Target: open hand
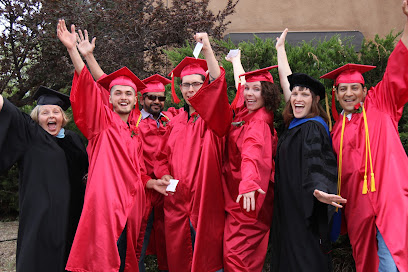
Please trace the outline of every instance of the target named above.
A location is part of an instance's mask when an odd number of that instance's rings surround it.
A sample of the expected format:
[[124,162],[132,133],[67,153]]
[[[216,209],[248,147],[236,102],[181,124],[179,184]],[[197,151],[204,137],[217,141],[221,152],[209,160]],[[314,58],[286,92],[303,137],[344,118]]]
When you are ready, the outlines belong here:
[[265,192],[261,189],[257,189],[259,190],[249,192],[244,194],[238,195],[236,202],[239,203],[240,200],[243,196],[243,209],[247,211],[247,212],[254,211],[256,207],[255,206],[255,192],[259,192],[261,194],[265,194]]
[[285,42],[288,31],[288,28],[287,28],[282,32],[281,36],[276,38],[276,42],[277,41],[275,46],[276,48],[277,49],[285,46]]
[[96,37],[93,38],[91,42],[89,42],[88,31],[86,30],[85,29],[83,34],[81,30],[78,30],[78,40],[77,47],[82,56],[85,57],[90,54],[93,54],[93,49],[94,51],[95,45]]
[[338,208],[342,208],[343,206],[337,203],[346,203],[347,201],[347,200],[338,195],[334,194],[329,194],[319,190],[315,189],[313,194],[320,202],[328,204]]
[[68,31],[64,19],[60,19],[58,22],[57,29],[57,35],[60,40],[68,50],[72,49],[76,47],[77,43],[78,36],[75,31],[75,25],[71,25],[71,32]]

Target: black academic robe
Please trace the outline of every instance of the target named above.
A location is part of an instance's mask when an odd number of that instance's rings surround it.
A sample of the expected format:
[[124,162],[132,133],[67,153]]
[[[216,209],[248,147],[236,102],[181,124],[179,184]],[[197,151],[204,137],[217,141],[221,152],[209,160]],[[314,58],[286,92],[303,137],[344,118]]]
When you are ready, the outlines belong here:
[[327,253],[330,243],[328,239],[329,227],[329,222],[335,209],[318,201],[313,195],[314,188],[330,193],[336,193],[337,185],[337,174],[336,159],[332,150],[330,138],[323,125],[315,121],[307,121],[307,122],[285,131],[279,140],[276,162],[274,215],[272,222],[271,242],[272,254],[271,271],[331,271],[331,260]]
[[64,271],[69,249],[79,218],[82,205],[84,188],[82,182],[82,178],[87,171],[88,162],[85,149],[78,135],[72,132],[67,131],[64,139],[58,139],[47,132],[31,119],[29,115],[23,113],[6,99],[4,99],[4,104],[0,114],[0,172],[6,170],[18,161],[19,169],[19,226],[17,244],[17,271]]

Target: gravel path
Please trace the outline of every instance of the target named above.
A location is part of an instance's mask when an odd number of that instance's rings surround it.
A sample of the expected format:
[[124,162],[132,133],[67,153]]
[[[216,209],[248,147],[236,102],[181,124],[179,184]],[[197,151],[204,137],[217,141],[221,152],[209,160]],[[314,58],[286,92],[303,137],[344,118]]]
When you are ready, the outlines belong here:
[[18,221],[12,221],[10,222],[0,222],[0,271],[16,271],[15,265],[16,243],[17,234],[18,228]]

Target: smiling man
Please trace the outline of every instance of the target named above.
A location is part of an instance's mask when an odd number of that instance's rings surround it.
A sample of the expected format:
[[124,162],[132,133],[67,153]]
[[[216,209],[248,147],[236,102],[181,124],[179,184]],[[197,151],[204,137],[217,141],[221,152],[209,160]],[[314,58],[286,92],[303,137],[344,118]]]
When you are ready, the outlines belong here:
[[374,87],[367,91],[362,73],[371,70],[373,66],[348,64],[321,77],[335,80],[336,96],[343,110],[332,131],[333,147],[338,156],[339,172],[341,176],[341,196],[348,200],[344,207],[345,222],[352,247],[357,271],[408,271],[408,159],[400,140],[398,130],[398,125],[404,106],[408,101],[408,13],[407,0],[404,0],[402,9],[407,21],[402,37],[389,58],[386,70],[382,80]]
[[[173,77],[181,77],[181,92],[186,103],[184,110],[170,121],[166,127],[166,132],[159,147],[158,162],[155,172],[156,176],[165,179],[175,178],[179,180],[175,194],[165,198],[164,207],[166,242],[169,271],[187,272],[192,271],[220,271],[223,267],[223,249],[222,245],[225,216],[221,176],[222,156],[224,148],[224,137],[230,126],[232,118],[226,90],[225,71],[220,68],[212,50],[206,33],[196,33],[195,40],[203,43],[203,54],[206,60],[191,58],[187,57],[172,70]],[[208,66],[208,75],[206,72]]]
[[[70,271],[118,271],[120,266],[120,260],[117,248],[117,242],[126,225],[127,231],[127,239],[133,245],[138,238],[145,202],[144,187],[157,190],[164,194],[168,182],[152,179],[146,175],[146,170],[143,158],[142,142],[138,126],[141,118],[141,113],[137,118],[129,118],[137,102],[136,92],[147,87],[129,70],[125,67],[101,79],[96,83],[87,69],[77,49],[77,36],[75,32],[75,26],[71,25],[71,33],[67,29],[64,20],[60,20],[57,27],[57,36],[66,47],[75,68],[75,72],[70,96],[75,122],[79,129],[89,141],[87,148],[90,164],[84,207],[66,268]],[[137,271],[138,265],[134,247],[128,247],[126,253],[126,260],[125,271]],[[104,93],[107,89],[110,94],[109,99],[112,109],[104,102]]]

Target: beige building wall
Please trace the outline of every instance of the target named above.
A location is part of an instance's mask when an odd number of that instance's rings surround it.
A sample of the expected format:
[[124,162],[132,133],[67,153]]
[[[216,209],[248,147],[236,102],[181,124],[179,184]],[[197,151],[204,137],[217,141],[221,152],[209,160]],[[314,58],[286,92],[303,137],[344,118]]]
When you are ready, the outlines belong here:
[[[288,0],[240,0],[236,7],[236,13],[226,18],[232,22],[227,29],[226,34],[231,33],[254,32],[281,32],[286,26],[291,31],[299,31],[303,32],[312,31],[359,31],[363,34],[365,38],[372,39],[378,33],[382,38],[393,29],[397,32],[403,29],[406,21],[406,16],[401,12],[402,0]],[[210,8],[217,11],[225,7],[227,0],[210,0]]]

